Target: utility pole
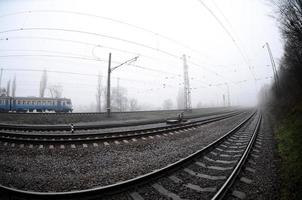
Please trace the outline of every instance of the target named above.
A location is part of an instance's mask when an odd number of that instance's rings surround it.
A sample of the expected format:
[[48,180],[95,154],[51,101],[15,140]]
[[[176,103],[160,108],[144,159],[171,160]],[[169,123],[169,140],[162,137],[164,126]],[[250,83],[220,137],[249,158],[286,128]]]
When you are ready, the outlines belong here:
[[110,97],[110,83],[111,67],[111,53],[109,53],[108,68],[107,84],[107,105],[106,103],[107,111],[107,115],[109,118],[111,113]]
[[191,97],[190,86],[189,82],[188,67],[185,53],[183,56],[184,73],[184,107],[186,111],[191,110]]
[[[277,93],[279,93],[280,84],[279,83],[279,79],[278,72],[277,72],[275,63],[270,47],[267,41],[265,44],[267,48],[271,63],[274,76],[274,78],[276,86]],[[264,49],[264,46],[263,47]]]
[[110,79],[112,71],[120,67],[125,64],[129,64],[137,60],[138,58],[138,56],[135,57],[120,64],[112,68],[111,67],[111,53],[109,53],[108,69],[107,84],[107,106],[106,104],[107,108],[107,116],[110,117],[111,113],[111,107],[110,103],[111,105],[110,92]]

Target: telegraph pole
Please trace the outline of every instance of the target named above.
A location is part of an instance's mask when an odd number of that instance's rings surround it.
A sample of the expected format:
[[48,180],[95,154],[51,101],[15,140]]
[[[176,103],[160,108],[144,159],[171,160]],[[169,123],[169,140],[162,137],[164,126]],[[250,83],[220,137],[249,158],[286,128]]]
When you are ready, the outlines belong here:
[[188,67],[185,53],[183,56],[184,73],[184,107],[186,111],[191,110],[191,97],[190,86],[189,82]]
[[111,53],[109,53],[108,68],[107,84],[107,105],[106,103],[107,111],[107,116],[110,117],[111,107],[110,102],[111,104],[110,100],[111,102],[110,97],[110,83],[111,67]]
[[[279,93],[279,89],[280,87],[278,73],[276,69],[276,67],[274,59],[269,45],[267,41],[266,44],[265,44],[267,48],[271,63],[274,77],[275,82],[276,86],[277,93]],[[264,46],[263,47],[264,49]]]

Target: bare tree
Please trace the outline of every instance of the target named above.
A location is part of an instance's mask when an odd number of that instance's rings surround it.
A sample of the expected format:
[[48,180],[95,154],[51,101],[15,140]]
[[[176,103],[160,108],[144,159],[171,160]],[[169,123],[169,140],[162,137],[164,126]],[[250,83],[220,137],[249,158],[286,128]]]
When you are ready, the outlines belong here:
[[52,98],[61,98],[62,96],[63,90],[63,86],[59,84],[55,84],[57,85],[52,85],[48,87],[50,93]]
[[202,108],[203,107],[203,103],[199,101],[196,106],[198,108]]
[[163,108],[164,110],[168,110],[172,109],[173,105],[173,103],[171,99],[168,99],[164,100],[163,104]]
[[10,81],[11,83],[10,79],[7,83],[6,95],[9,96],[10,96]]
[[15,75],[12,83],[12,97],[15,97],[16,89],[16,77]]
[[117,111],[123,112],[124,111],[128,110],[129,105],[128,102],[127,93],[127,89],[122,87],[113,87],[111,91],[111,104],[112,110]]
[[47,88],[47,72],[48,71],[44,70],[40,81],[40,88],[39,93],[40,97],[44,97],[46,88]]
[[102,89],[102,81],[100,73],[98,76],[97,89],[96,97],[97,107],[97,111],[100,112],[101,112],[101,105],[102,107],[101,103]]
[[135,111],[139,109],[138,104],[138,103],[137,99],[132,98],[132,100],[131,98],[129,103],[130,109],[130,111]]

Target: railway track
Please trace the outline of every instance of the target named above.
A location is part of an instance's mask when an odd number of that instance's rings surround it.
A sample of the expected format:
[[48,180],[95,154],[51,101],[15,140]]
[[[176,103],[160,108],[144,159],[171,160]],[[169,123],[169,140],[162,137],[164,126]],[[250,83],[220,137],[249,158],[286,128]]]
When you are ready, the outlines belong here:
[[[28,132],[33,131],[43,131],[47,132],[52,131],[70,131],[71,129],[71,124],[55,125],[48,125],[44,124],[38,125],[31,125],[9,124],[4,124],[0,123],[0,130],[4,131],[8,130],[19,131],[24,131]],[[103,129],[121,127],[136,126],[149,124],[160,123],[164,123],[167,119],[154,119],[150,120],[144,121],[137,120],[139,121],[125,122],[127,123],[119,122],[103,124],[74,124],[74,130],[86,130]],[[71,117],[69,118],[71,119],[75,116],[84,116],[86,115],[92,117],[90,116],[104,115],[101,113],[76,113],[72,114],[63,114]],[[226,111],[228,112],[209,113],[202,116],[204,117],[214,115],[223,114],[227,114],[232,113],[237,111]],[[200,114],[196,114],[185,117],[185,119],[192,119],[201,117]],[[125,115],[131,113],[136,113],[134,112],[125,112],[121,113],[114,113],[116,114],[120,114]],[[33,115],[35,116],[39,114],[20,114],[23,115]],[[16,115],[16,113],[8,113],[8,115]],[[149,112],[156,113],[156,111],[147,111]],[[48,113],[48,114],[45,113],[45,115],[54,115],[52,114]],[[145,111],[140,111],[143,112],[147,112]],[[44,114],[41,114],[42,117]],[[168,118],[168,119],[172,119],[173,118]]]
[[192,129],[194,129],[205,124],[229,118],[244,113],[242,112],[233,112],[231,113],[209,117],[205,119],[201,120],[197,120],[176,125],[168,125],[164,127],[158,127],[143,129],[113,132],[93,133],[71,134],[72,133],[51,134],[41,133],[43,134],[38,133],[16,132],[0,131],[0,141],[8,142],[13,143],[18,142],[35,144],[52,143],[80,143],[89,142],[104,141],[123,140],[141,137],[146,137],[148,136],[165,134],[169,133],[186,131]]
[[223,199],[230,190],[238,175],[242,169],[252,149],[260,127],[261,121],[261,114],[255,112],[248,117],[234,128],[210,144],[194,153],[172,164],[144,175],[125,181],[106,186],[99,187],[85,190],[65,192],[36,192],[26,191],[0,186],[1,196],[4,199],[11,199],[26,200],[31,199],[35,200],[40,199],[78,199],[132,199],[136,200],[149,199]]

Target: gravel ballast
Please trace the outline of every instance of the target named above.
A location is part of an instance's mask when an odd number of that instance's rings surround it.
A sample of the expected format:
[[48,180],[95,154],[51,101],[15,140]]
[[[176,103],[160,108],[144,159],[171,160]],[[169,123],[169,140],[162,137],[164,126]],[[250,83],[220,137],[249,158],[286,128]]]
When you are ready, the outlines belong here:
[[138,176],[152,171],[172,163],[202,148],[236,126],[240,122],[244,120],[250,113],[245,113],[234,117],[205,125],[199,128],[177,134],[151,138],[139,139],[136,142],[132,141],[124,142],[119,140],[119,144],[111,143],[107,146],[100,142],[97,147],[89,143],[87,148],[77,143],[74,149],[69,145],[62,148],[55,146],[51,150],[48,145],[41,148],[36,144],[32,149],[27,146],[21,148],[18,143],[14,148],[10,144],[4,145],[2,141],[0,145],[0,184],[25,190],[42,191],[46,192],[53,191],[68,191],[91,188],[111,184]]

